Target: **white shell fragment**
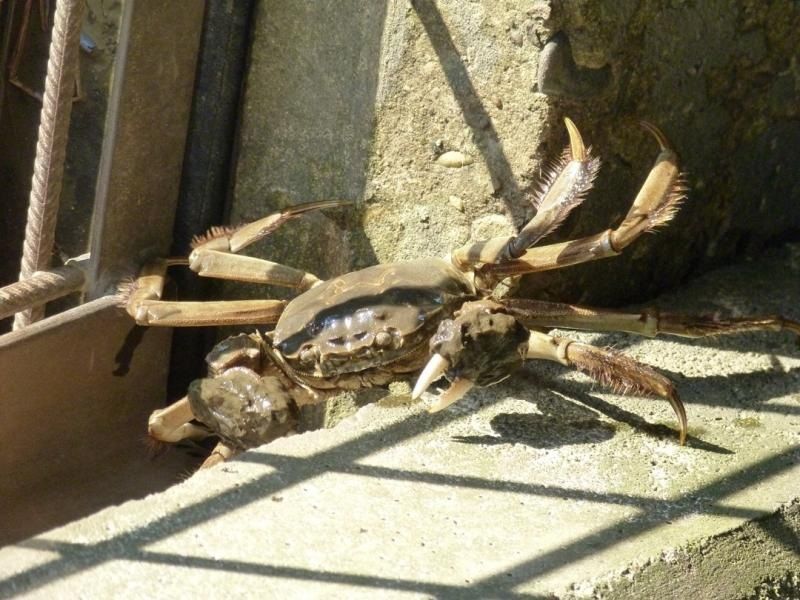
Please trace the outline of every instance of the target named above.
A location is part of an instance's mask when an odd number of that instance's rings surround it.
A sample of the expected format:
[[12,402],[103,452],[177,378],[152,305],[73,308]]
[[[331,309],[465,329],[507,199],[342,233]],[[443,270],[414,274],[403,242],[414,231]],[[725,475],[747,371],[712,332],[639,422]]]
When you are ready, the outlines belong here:
[[470,155],[457,151],[447,151],[438,157],[435,162],[443,166],[451,168],[459,168],[473,163],[474,161]]

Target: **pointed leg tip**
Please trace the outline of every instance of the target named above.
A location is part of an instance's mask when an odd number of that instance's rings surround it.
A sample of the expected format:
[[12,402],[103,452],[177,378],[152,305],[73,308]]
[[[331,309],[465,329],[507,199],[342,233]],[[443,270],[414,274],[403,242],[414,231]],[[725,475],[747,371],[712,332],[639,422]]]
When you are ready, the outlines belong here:
[[653,135],[659,145],[661,150],[664,151],[675,152],[663,131],[651,122],[644,120],[640,120],[639,123],[643,128]]
[[582,161],[586,161],[587,152],[581,135],[575,123],[568,117],[564,117],[564,122],[568,132],[570,143],[570,149],[572,160]]

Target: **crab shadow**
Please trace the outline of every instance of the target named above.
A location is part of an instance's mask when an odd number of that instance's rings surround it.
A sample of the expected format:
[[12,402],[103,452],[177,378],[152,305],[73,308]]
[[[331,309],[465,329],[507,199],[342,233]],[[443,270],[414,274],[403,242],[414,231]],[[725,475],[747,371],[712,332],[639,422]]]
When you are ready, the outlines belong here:
[[[641,434],[660,440],[677,440],[678,430],[665,424],[650,422],[640,415],[590,393],[599,386],[594,382],[559,379],[566,372],[555,365],[542,365],[535,371],[526,368],[516,374],[515,389],[509,391],[514,395],[537,405],[538,413],[499,413],[489,421],[494,435],[456,436],[452,438],[455,442],[488,445],[523,444],[535,448],[545,449],[571,445],[604,443],[612,439],[623,425]],[[687,437],[687,446],[692,449],[726,455],[733,454],[732,450],[701,438],[699,434],[691,431]],[[707,397],[725,397],[719,390],[738,385],[729,377],[723,382],[710,382],[702,388],[711,392]],[[696,393],[690,393],[688,404],[693,402]],[[775,395],[767,392],[763,400]],[[756,374],[743,374],[744,378]],[[601,418],[606,417],[611,423]]]
[[[673,439],[678,435],[676,430],[664,424],[650,422],[638,414],[593,394],[592,390],[605,391],[594,382],[561,378],[566,371],[555,365],[537,365],[537,370],[527,369],[519,375],[520,379],[538,390],[534,399],[532,392],[528,397],[545,414],[541,415],[498,415],[498,422],[491,425],[498,435],[493,443],[520,442],[520,428],[534,416],[547,428],[539,433],[543,436],[530,444],[539,447],[552,447],[561,443],[591,443],[604,441],[612,436],[618,426],[610,426],[606,437],[596,439],[603,423],[595,416],[599,413],[617,423],[624,424],[645,435],[660,439]],[[792,403],[776,403],[771,400],[800,393],[800,367],[784,369],[777,365],[774,370],[724,375],[689,377],[679,372],[657,369],[674,382],[688,410],[695,406],[726,408],[762,413],[774,413],[791,417],[800,416],[800,406]],[[687,446],[693,449],[721,454],[733,454],[732,450],[713,443],[701,437],[700,428],[692,429],[690,420],[690,432],[687,438]],[[576,406],[586,412],[578,419]],[[585,430],[585,442],[581,442],[580,430]]]
[[595,412],[579,404],[549,392],[540,392],[537,397],[537,407],[542,413],[520,413],[506,412],[500,413],[491,418],[490,423],[494,435],[464,436],[455,436],[451,439],[457,442],[492,446],[510,444],[520,444],[541,449],[550,449],[569,445],[592,444],[604,442],[612,438],[616,428],[614,424],[600,420]]

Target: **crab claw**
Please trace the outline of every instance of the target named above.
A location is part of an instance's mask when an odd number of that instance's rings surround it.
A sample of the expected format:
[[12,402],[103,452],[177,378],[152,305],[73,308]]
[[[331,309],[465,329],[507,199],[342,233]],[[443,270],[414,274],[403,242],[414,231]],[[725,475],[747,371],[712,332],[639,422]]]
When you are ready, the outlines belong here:
[[450,366],[449,361],[440,354],[435,352],[424,368],[416,382],[410,397],[414,400],[418,399],[427,388],[444,374]]
[[456,402],[464,396],[475,384],[471,380],[460,378],[456,378],[448,388],[437,399],[435,403],[431,405],[427,410],[431,413],[438,412]]

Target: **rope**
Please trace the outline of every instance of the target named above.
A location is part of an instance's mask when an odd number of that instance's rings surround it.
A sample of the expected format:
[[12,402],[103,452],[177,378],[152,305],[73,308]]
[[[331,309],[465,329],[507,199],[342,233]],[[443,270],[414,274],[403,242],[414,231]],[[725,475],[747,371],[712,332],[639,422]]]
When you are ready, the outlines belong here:
[[[73,91],[78,63],[79,37],[85,9],[85,0],[58,0],[54,17],[36,151],[20,275],[21,281],[30,277],[36,272],[48,269],[55,237],[55,228],[62,182]],[[44,306],[17,314],[13,328],[18,329],[41,318],[44,313]]]
[[42,305],[50,301],[81,289],[84,282],[84,275],[82,269],[73,265],[67,265],[47,271],[37,271],[27,278],[18,282],[11,284],[0,289],[0,319],[4,318],[32,307]]

